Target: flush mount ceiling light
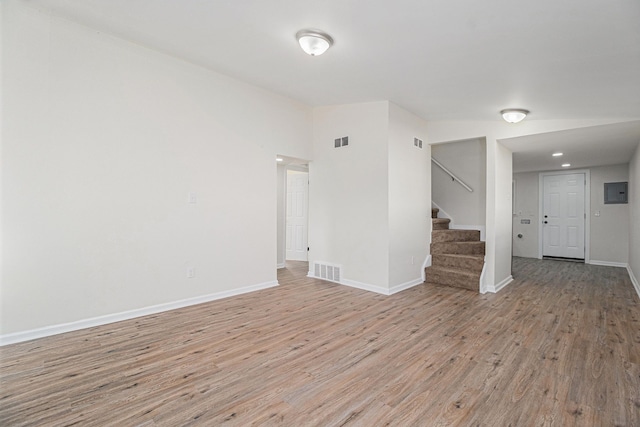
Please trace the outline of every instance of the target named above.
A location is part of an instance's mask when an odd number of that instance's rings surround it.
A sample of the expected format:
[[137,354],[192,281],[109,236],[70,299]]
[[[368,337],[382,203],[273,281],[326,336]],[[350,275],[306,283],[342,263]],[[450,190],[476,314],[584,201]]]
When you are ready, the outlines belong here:
[[524,109],[505,109],[499,112],[505,121],[512,123],[517,123],[523,120],[529,113],[529,111]]
[[323,54],[333,43],[333,39],[326,33],[316,30],[301,30],[296,33],[296,37],[302,49],[308,54],[312,56],[317,56]]
[[566,163],[561,165],[561,166],[565,168],[568,167],[572,166],[570,165],[572,164]]
[[561,152],[555,152],[557,153],[553,153],[552,156],[554,157],[558,157],[563,155],[563,153]]

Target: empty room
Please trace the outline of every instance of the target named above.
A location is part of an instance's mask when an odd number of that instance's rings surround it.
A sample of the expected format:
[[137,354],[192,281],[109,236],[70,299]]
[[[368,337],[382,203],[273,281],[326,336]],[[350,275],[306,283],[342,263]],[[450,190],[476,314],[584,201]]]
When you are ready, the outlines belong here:
[[636,0],[539,2],[342,1],[2,0],[0,10],[0,426],[250,426],[640,426],[640,20],[640,5]]

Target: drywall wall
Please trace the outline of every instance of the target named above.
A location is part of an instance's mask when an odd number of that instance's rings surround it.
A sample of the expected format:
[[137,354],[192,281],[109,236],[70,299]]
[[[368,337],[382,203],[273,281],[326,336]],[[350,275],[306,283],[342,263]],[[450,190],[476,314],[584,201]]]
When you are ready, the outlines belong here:
[[[538,216],[539,194],[539,172],[530,172],[526,173],[519,173],[512,175],[515,182],[515,213],[513,216],[513,255],[518,257],[537,258],[539,249],[539,220]],[[523,224],[523,220],[528,222]],[[519,233],[523,237],[518,237]]]
[[[314,108],[313,160],[309,166],[310,179],[309,196],[309,263],[312,270],[314,261],[342,265],[342,282],[383,293],[388,291],[389,264],[388,163],[388,130],[389,102],[367,103]],[[334,140],[348,135],[349,141],[347,146],[334,148]]]
[[[2,25],[2,240],[2,335],[25,331],[213,295],[226,295],[276,284],[277,187],[276,152],[300,158],[311,158],[312,109],[290,100],[187,63],[56,18],[16,2],[3,2]],[[187,279],[186,272],[194,267],[195,277]]]
[[590,168],[591,189],[590,206],[590,261],[594,263],[611,263],[624,266],[628,263],[629,239],[629,204],[604,204],[604,183],[611,182],[628,182],[629,176],[629,164],[619,165],[596,167]]
[[471,193],[457,182],[453,181],[449,175],[436,165],[432,165],[432,201],[450,215],[452,228],[456,226],[485,226],[486,210],[486,141],[483,138],[431,145],[432,157],[443,165],[473,189]]
[[630,218],[629,241],[629,266],[628,268],[639,298],[640,298],[640,141],[630,161],[629,168],[629,198]]
[[512,250],[512,174],[512,152],[499,142],[496,145],[495,182],[495,217],[496,221],[495,228],[495,277],[496,281],[494,286],[497,288],[505,285],[511,280]]
[[[388,145],[389,159],[389,204],[389,285],[391,289],[422,282],[422,267],[428,252],[430,237],[430,194],[431,190],[430,179],[430,148],[426,142],[426,122],[394,104],[389,104],[389,141]],[[423,141],[422,148],[414,147],[414,137]]]
[[286,176],[287,178],[286,169],[286,165],[278,164],[277,169],[276,187],[277,189],[277,256],[276,263],[278,268],[285,268],[286,236]]

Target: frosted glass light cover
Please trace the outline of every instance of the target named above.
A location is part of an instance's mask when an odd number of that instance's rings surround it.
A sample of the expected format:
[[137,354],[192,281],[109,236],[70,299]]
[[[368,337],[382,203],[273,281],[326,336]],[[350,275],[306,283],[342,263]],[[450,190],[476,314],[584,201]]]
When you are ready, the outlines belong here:
[[509,110],[505,110],[501,111],[501,112],[503,119],[509,123],[517,123],[523,120],[526,116],[528,112],[529,111],[516,109],[511,109]]
[[322,54],[333,44],[333,39],[328,35],[320,31],[314,30],[302,30],[295,34],[301,47],[306,53],[312,56],[317,56]]
[[304,36],[299,39],[300,46],[308,55],[315,56],[323,54],[329,47],[329,43],[325,40],[321,38],[313,36]]

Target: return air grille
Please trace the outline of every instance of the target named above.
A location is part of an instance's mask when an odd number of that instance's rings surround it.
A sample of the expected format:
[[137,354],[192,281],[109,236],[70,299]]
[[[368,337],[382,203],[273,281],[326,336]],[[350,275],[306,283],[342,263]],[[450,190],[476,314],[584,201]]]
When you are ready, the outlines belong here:
[[314,277],[335,282],[340,282],[341,276],[341,267],[339,266],[325,263],[315,262],[314,265]]

